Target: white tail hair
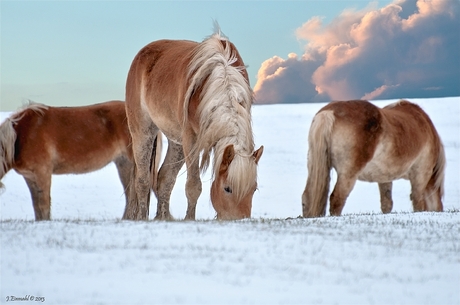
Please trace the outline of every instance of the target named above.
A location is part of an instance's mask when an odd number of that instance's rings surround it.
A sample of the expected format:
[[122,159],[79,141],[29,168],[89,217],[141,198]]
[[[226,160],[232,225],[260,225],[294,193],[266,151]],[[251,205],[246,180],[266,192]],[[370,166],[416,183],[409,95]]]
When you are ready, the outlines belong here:
[[324,216],[325,214],[329,189],[331,164],[330,155],[330,143],[335,117],[333,111],[320,111],[314,118],[310,128],[308,140],[309,144],[308,159],[308,174],[307,183],[302,200],[304,217],[315,217]]
[[[12,164],[14,160],[15,147],[15,143],[17,135],[13,126],[14,120],[8,117],[0,126],[0,181],[1,181],[6,174],[11,168]],[[4,184],[0,182],[0,186],[0,188],[4,188]]]

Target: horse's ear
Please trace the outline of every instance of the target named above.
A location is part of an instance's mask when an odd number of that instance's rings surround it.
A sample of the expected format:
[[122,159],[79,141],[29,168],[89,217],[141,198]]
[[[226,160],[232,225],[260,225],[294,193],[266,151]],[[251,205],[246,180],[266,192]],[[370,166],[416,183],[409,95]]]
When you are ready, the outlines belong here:
[[255,160],[255,163],[258,164],[258,162],[260,159],[263,153],[264,148],[263,144],[258,150],[254,151],[253,156]]
[[226,171],[228,171],[227,170],[235,155],[234,146],[232,145],[228,145],[225,149],[223,155],[222,160],[219,171],[222,173]]

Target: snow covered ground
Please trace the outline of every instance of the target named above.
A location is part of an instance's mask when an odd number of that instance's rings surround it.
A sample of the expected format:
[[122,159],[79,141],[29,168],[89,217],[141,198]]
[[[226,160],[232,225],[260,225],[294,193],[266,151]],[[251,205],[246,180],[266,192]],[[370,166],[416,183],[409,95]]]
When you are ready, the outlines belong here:
[[[214,220],[215,213],[209,199],[210,174],[203,176],[203,192],[197,205],[197,222],[120,222],[124,207],[123,192],[113,165],[87,175],[54,176],[52,188],[52,221],[36,223],[28,190],[21,176],[12,171],[2,180],[7,189],[0,195],[1,257],[1,276],[0,303],[6,303],[21,298],[45,303],[52,304],[321,304],[460,304],[460,97],[411,100],[419,103],[431,117],[445,145],[447,160],[444,213],[413,213],[409,198],[410,190],[408,181],[395,181],[393,190],[394,214],[381,215],[377,184],[358,182],[347,201],[342,217],[327,217],[320,219],[296,219],[301,213],[300,198],[306,182],[307,136],[312,117],[324,104],[277,105],[255,106],[253,110],[254,131],[257,147],[264,144],[265,148],[259,167],[259,191],[254,195],[252,219],[240,221],[220,222]],[[183,169],[176,185],[171,201],[171,213],[178,219],[185,217],[186,203],[184,194],[185,174]],[[152,199],[151,218],[155,215],[156,202]],[[394,101],[379,101],[374,104],[382,106]],[[8,115],[1,112],[1,122]]]

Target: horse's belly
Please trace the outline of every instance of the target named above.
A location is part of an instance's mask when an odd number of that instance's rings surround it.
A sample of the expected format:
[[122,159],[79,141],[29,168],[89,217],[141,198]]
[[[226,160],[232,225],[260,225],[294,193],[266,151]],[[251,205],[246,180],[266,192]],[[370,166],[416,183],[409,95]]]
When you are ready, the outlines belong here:
[[431,150],[431,146],[426,144],[422,147],[410,150],[408,152],[404,153],[399,152],[394,149],[394,145],[390,142],[383,142],[378,145],[371,161],[370,160],[359,173],[358,178],[360,180],[371,182],[390,182],[399,179],[408,179],[414,175],[421,172],[425,167],[428,172],[432,165],[426,165],[424,160],[430,160]]
[[165,135],[167,139],[181,145],[182,143],[182,139],[181,134],[172,129],[165,127],[161,127],[159,126],[161,132]]
[[83,174],[92,172],[101,169],[113,161],[111,160],[105,160],[89,161],[87,160],[82,162],[60,162],[54,165],[53,174]]
[[100,155],[101,156],[92,156],[87,158],[81,159],[81,158],[69,160],[65,159],[55,162],[53,168],[53,174],[83,174],[92,172],[101,169],[107,165],[115,159],[115,157],[108,157]]
[[151,116],[152,120],[155,124],[166,137],[177,144],[181,144],[182,140],[182,129],[179,123],[172,119],[166,116],[162,116],[157,114],[156,116],[152,117]]
[[400,179],[402,178],[407,179],[407,170],[403,168],[393,168],[386,163],[381,163],[372,161],[365,165],[363,170],[359,173],[358,180],[370,182],[390,182],[394,180]]
[[392,145],[389,144],[379,143],[376,148],[371,160],[365,165],[363,169],[359,172],[358,179],[359,180],[371,182],[389,182],[398,179],[405,178],[410,168],[410,164],[398,162],[397,158],[393,154],[393,150]]
[[370,182],[390,182],[402,178],[407,179],[410,168],[410,163],[404,162],[400,162],[392,153],[391,145],[387,145],[379,144],[377,147],[373,157],[365,166],[359,173],[358,178],[360,180]]
[[51,154],[52,172],[54,174],[83,174],[98,170],[104,167],[119,157],[128,154],[123,148],[123,144],[119,145],[115,145],[111,143],[112,145],[107,144],[100,147],[96,147],[81,149],[77,146],[73,146],[73,149],[65,150],[67,151],[53,149]]

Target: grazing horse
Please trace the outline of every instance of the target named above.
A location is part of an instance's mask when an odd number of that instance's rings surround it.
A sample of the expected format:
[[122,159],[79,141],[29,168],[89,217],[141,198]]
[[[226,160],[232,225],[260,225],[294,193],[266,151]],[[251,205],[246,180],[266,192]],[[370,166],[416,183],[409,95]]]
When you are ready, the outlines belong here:
[[333,167],[337,173],[337,181],[330,198],[330,215],[340,216],[346,200],[357,180],[379,183],[382,213],[390,213],[393,207],[392,194],[392,181],[401,178],[410,180],[412,192],[411,197],[414,211],[443,211],[442,199],[444,183],[445,155],[442,142],[432,122],[426,113],[417,105],[404,100],[394,103],[383,108],[379,108],[367,101],[356,100],[344,102],[333,102],[325,106],[315,115],[309,132],[308,175],[306,187],[302,197],[303,217],[317,217],[325,215],[330,178],[330,171]]
[[[100,169],[114,160],[123,187],[126,191],[134,174],[134,167],[130,133],[128,129],[124,101],[111,101],[94,105],[79,107],[51,107],[41,104],[32,103],[21,110],[13,114],[0,125],[0,181],[11,168],[24,177],[31,194],[36,220],[51,220],[51,204],[50,191],[52,174],[86,173]],[[150,148],[154,156],[159,160],[161,153],[161,133],[158,139]],[[152,186],[153,190],[157,169],[152,169],[151,173],[153,182]],[[128,201],[128,195],[125,190],[126,204]]]
[[251,110],[253,95],[244,64],[235,46],[217,30],[215,33],[200,43],[182,40],[161,40],[153,42],[141,49],[134,59],[128,74],[126,88],[126,108],[129,128],[133,141],[133,148],[136,172],[134,201],[130,204],[130,218],[139,220],[147,219],[149,212],[149,173],[151,146],[158,129],[168,138],[168,150],[163,164],[158,174],[158,205],[155,219],[162,220],[172,219],[169,208],[170,196],[179,171],[185,162],[187,167],[186,194],[188,205],[185,219],[194,221],[197,200],[203,190],[199,174],[209,167],[211,153],[213,153],[213,180],[211,188],[211,201],[217,213],[217,219],[239,219],[251,216],[252,200],[253,194],[257,187],[257,164],[263,152],[263,146],[255,152],[251,119]]

